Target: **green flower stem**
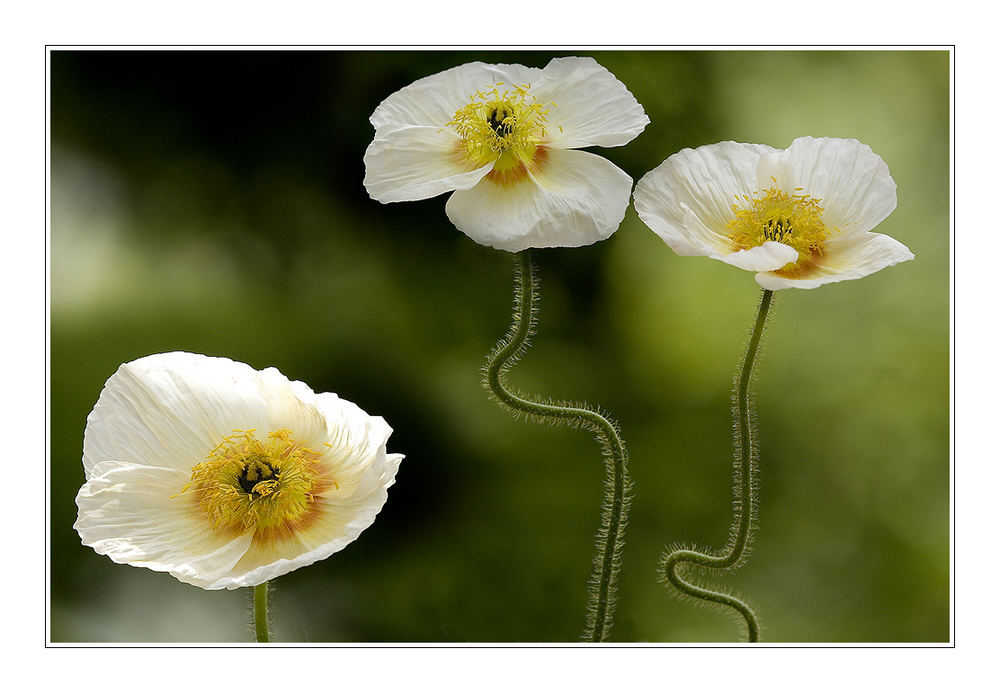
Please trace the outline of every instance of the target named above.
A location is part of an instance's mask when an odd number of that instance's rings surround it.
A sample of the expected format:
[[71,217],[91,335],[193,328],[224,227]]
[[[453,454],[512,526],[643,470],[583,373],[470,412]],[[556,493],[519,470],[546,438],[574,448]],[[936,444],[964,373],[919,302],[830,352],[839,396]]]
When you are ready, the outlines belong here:
[[254,621],[256,637],[256,641],[264,643],[270,642],[269,618],[268,603],[268,581],[254,587]]
[[588,610],[584,639],[595,642],[607,641],[613,620],[617,576],[620,569],[629,502],[630,481],[627,472],[627,452],[619,432],[617,424],[586,403],[573,403],[544,399],[517,391],[506,383],[506,374],[522,357],[537,326],[538,284],[537,271],[527,250],[516,254],[514,282],[515,294],[512,324],[507,334],[496,346],[489,356],[485,370],[484,384],[498,403],[516,417],[523,415],[530,420],[542,423],[554,423],[583,428],[593,433],[600,444],[606,467],[602,508],[602,524],[597,534],[593,573],[588,585]]
[[724,572],[735,570],[747,560],[756,522],[757,504],[757,482],[756,477],[758,453],[750,388],[760,350],[764,330],[773,299],[773,290],[763,290],[758,308],[756,320],[736,378],[733,410],[735,418],[734,427],[734,517],[727,546],[723,551],[706,553],[687,547],[679,547],[662,555],[660,565],[662,578],[684,597],[713,606],[734,609],[746,624],[748,642],[757,642],[760,637],[760,627],[753,609],[744,601],[725,591],[709,589],[689,582],[682,575],[687,564],[709,571]]

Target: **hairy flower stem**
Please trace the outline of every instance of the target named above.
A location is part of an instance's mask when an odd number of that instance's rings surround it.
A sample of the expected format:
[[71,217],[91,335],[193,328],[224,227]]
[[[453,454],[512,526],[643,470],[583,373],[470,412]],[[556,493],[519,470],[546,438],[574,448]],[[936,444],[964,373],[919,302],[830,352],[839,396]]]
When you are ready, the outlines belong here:
[[748,642],[757,642],[760,637],[760,627],[755,613],[747,603],[728,592],[705,588],[685,580],[681,573],[687,573],[686,564],[709,571],[724,572],[734,570],[744,563],[748,556],[756,522],[757,504],[757,482],[756,477],[758,453],[750,388],[761,346],[762,337],[773,298],[773,290],[762,290],[755,323],[735,381],[733,410],[734,416],[734,516],[727,545],[723,551],[706,553],[687,547],[680,547],[664,553],[660,563],[661,577],[682,595],[710,606],[718,606],[735,610],[746,624]]
[[254,612],[254,621],[256,637],[256,642],[270,642],[268,599],[268,581],[258,585],[253,588]]
[[537,326],[538,283],[537,272],[528,250],[515,254],[514,303],[512,324],[507,334],[496,346],[488,357],[484,375],[484,384],[498,403],[516,418],[521,415],[539,423],[554,423],[583,428],[593,433],[601,447],[606,467],[602,508],[602,524],[597,534],[593,573],[588,585],[589,598],[584,639],[595,642],[607,641],[612,624],[615,601],[616,579],[620,569],[629,502],[630,481],[627,472],[627,453],[616,423],[588,404],[555,401],[525,394],[510,387],[506,381],[506,374],[522,357]]

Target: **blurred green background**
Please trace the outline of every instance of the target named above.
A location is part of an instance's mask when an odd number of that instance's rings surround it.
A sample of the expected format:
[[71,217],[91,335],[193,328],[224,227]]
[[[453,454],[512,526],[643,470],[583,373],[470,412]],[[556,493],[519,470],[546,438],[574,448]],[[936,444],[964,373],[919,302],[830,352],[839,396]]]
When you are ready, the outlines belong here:
[[[362,187],[364,150],[374,134],[367,118],[383,98],[420,77],[472,60],[543,66],[553,55],[591,54],[628,86],[652,121],[629,146],[598,151],[637,179],[677,150],[729,139],[784,147],[800,135],[857,137],[885,159],[898,186],[898,209],[877,229],[907,244],[917,259],[857,281],[780,292],[756,386],[762,455],[760,533],[748,565],[722,580],[753,599],[767,640],[785,642],[940,642],[950,638],[949,333],[949,54],[943,51],[373,52],[257,51],[56,51],[51,53],[51,640],[56,641],[248,641],[249,590],[206,592],[152,571],[115,564],[82,545],[73,528],[86,416],[119,363],[169,349],[224,355],[342,395],[394,426],[389,448],[407,457],[376,523],[342,553],[277,579],[273,601],[276,640],[436,642],[576,641],[581,633],[604,470],[588,433],[513,421],[479,387],[484,356],[509,326],[512,256],[476,244],[451,226],[444,213],[445,198],[381,206]],[[730,385],[759,295],[751,274],[708,259],[677,257],[630,210],[612,238],[589,248],[539,250],[542,290],[541,332],[511,379],[524,390],[597,403],[618,418],[630,451],[635,486],[613,641],[726,642],[740,635],[734,619],[673,600],[655,578],[657,558],[665,545],[680,541],[720,547],[730,522]]]

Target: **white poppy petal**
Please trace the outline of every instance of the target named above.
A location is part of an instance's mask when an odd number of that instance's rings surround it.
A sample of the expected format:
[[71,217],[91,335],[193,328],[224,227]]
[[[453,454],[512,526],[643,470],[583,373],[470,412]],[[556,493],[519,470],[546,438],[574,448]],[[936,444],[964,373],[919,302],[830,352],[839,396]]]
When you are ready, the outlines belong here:
[[453,132],[437,127],[413,127],[389,128],[378,131],[372,143],[368,146],[364,158],[366,171],[364,181],[365,187],[372,198],[383,203],[426,199],[454,190],[472,187],[493,168],[493,162],[470,170],[468,159],[461,150],[461,139]]
[[795,278],[784,277],[770,272],[763,272],[756,275],[757,282],[765,289],[777,289],[792,288],[811,289],[829,283],[861,278],[893,265],[914,259],[914,254],[905,246],[889,236],[876,233],[860,233],[836,239],[827,245],[827,251],[810,272]]
[[[631,178],[606,161],[583,158],[558,160],[557,151],[592,145],[619,146],[634,138],[649,121],[640,105],[619,80],[591,58],[553,59],[546,68],[470,63],[419,80],[388,97],[370,117],[377,133],[367,152],[365,185],[373,199],[383,202],[422,199],[450,190],[456,191],[447,203],[448,216],[460,229],[479,243],[510,251],[531,247],[580,246],[609,237],[622,221],[629,200],[620,198],[622,189],[631,188]],[[534,180],[515,185],[512,181],[534,175]],[[581,167],[578,172],[568,168],[570,160]]]
[[547,135],[552,146],[562,148],[578,148],[590,146],[614,147],[624,145],[639,135],[650,121],[642,107],[621,81],[590,57],[567,57],[552,59],[543,70],[540,80],[532,91],[535,97],[548,110],[547,123]]
[[[289,380],[274,368],[258,372],[244,364],[200,355],[175,353],[150,356],[122,366],[109,381],[89,419],[85,439],[87,480],[78,496],[79,515],[75,526],[85,544],[118,562],[168,572],[183,581],[207,589],[229,589],[256,584],[327,556],[354,540],[381,508],[402,457],[385,452],[391,429],[381,417],[372,417],[352,403],[327,393],[317,395],[303,383]],[[266,548],[281,546],[280,561]],[[381,485],[366,481],[374,475]]]
[[790,192],[798,188],[804,193],[820,200],[824,209],[823,218],[826,224],[844,234],[868,232],[873,229],[895,209],[897,203],[896,186],[884,161],[867,145],[852,139],[802,137],[796,139],[786,150],[762,158],[758,175],[762,189],[773,186],[772,177],[778,182],[778,187]]
[[641,179],[636,187],[635,204],[639,217],[679,255],[705,255],[756,273],[757,280],[765,289],[812,288],[826,283],[861,277],[893,264],[914,258],[907,248],[893,239],[868,232],[896,207],[896,187],[883,160],[857,140],[803,137],[795,140],[785,152],[764,146],[726,142],[677,153]]
[[758,272],[763,271],[776,270],[798,260],[798,251],[782,243],[769,241],[760,246],[731,253],[720,258],[722,261],[741,269]]
[[486,64],[479,61],[461,65],[418,80],[387,97],[375,110],[369,121],[377,130],[388,126],[417,125],[441,128],[451,120],[457,110],[468,103],[476,92],[498,84],[521,85],[536,81],[540,78],[542,70],[514,64]]
[[255,371],[247,365],[226,359],[178,352],[149,356],[123,365],[108,381],[87,421],[84,442],[84,466],[88,476],[95,465],[106,460],[124,460],[153,466],[170,467],[189,470],[234,429],[267,428],[266,404],[260,393]]
[[327,424],[326,442],[322,451],[324,461],[336,470],[337,488],[328,490],[326,496],[342,498],[354,493],[363,476],[376,459],[379,450],[385,451],[385,447],[392,430],[381,417],[370,416],[352,403],[331,393],[325,393],[319,396],[319,403]]
[[294,431],[296,439],[302,441],[309,447],[318,448],[328,439],[327,421],[320,410],[317,396],[306,384],[296,381],[291,381],[274,368],[267,368],[257,374],[260,382],[260,392],[265,401],[267,417],[266,431],[288,430]]
[[635,207],[639,217],[679,255],[704,255],[718,259],[733,252],[734,248],[727,236],[726,224],[733,218],[732,206],[739,196],[752,194],[756,189],[757,163],[762,155],[775,150],[764,145],[723,142],[694,149],[683,149],[646,174],[637,184],[634,196]]
[[179,470],[125,463],[105,462],[95,467],[93,477],[81,488],[76,500],[79,510],[78,519],[74,526],[84,544],[117,562],[169,573],[183,582],[207,589],[218,589],[215,583],[226,575],[247,551],[253,538],[251,533],[235,536],[216,533],[193,517],[189,511],[190,499],[179,495],[189,477]]
[[540,170],[514,184],[495,183],[489,176],[472,189],[455,192],[448,200],[446,211],[451,223],[478,243],[513,252],[532,247],[577,247],[603,240],[615,232],[624,218],[633,180],[606,159],[585,151],[549,149]]

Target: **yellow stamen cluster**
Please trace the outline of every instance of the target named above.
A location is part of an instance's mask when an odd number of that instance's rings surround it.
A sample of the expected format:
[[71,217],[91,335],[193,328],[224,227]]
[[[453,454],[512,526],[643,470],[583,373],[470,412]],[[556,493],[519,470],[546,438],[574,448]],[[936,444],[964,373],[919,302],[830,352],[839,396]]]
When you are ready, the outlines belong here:
[[792,247],[799,253],[798,259],[775,271],[787,275],[794,275],[809,268],[824,252],[825,242],[830,232],[822,220],[823,207],[820,200],[798,192],[790,194],[775,187],[749,196],[737,197],[737,202],[732,205],[734,217],[727,225],[729,236],[738,251],[760,246],[769,241],[776,241]]
[[283,429],[270,433],[262,440],[256,437],[253,430],[237,431],[226,437],[207,456],[206,460],[193,467],[190,481],[181,494],[193,494],[197,507],[213,530],[241,534],[251,530],[269,532],[291,530],[306,518],[314,501],[314,495],[320,482],[320,473],[317,462],[321,455],[293,439],[290,431]]
[[503,172],[532,163],[540,143],[545,134],[545,125],[548,112],[542,104],[536,103],[529,91],[530,85],[515,85],[501,93],[497,88],[501,83],[486,91],[479,91],[470,97],[470,103],[457,110],[447,125],[453,127],[463,139],[463,153],[471,165],[477,168],[491,162],[496,162],[494,170]]

